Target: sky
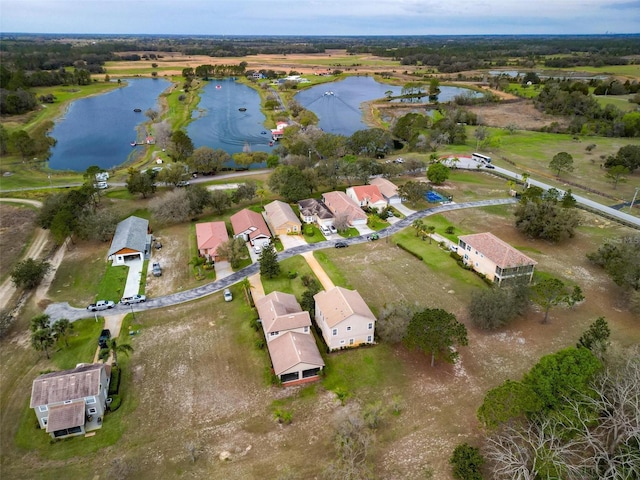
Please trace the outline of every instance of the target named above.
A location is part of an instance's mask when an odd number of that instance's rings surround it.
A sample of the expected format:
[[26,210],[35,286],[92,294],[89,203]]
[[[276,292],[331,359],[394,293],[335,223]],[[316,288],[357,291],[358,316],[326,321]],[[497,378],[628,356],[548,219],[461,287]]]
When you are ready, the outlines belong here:
[[148,0],[0,0],[0,32],[110,34],[243,35],[462,35],[485,34],[579,34],[640,33],[640,0],[472,0],[466,1],[436,0]]

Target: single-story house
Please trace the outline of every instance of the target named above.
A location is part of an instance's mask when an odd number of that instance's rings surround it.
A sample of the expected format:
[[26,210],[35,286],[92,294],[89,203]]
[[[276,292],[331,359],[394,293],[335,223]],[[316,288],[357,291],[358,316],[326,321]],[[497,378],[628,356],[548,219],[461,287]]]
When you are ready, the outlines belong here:
[[363,212],[359,205],[344,192],[335,191],[325,193],[322,195],[323,203],[327,206],[334,216],[336,218],[340,216],[346,216],[347,221],[350,226],[365,225],[367,224],[367,216],[365,212]]
[[398,187],[386,178],[381,177],[371,178],[370,183],[372,185],[376,185],[382,195],[385,199],[389,205],[400,204],[402,201],[401,197],[398,193]]
[[367,207],[382,211],[388,206],[387,202],[376,185],[361,185],[347,188],[345,193],[350,198],[360,205],[360,207]]
[[272,232],[276,235],[299,234],[301,233],[301,223],[297,216],[289,204],[278,200],[276,200],[264,206],[267,222]]
[[275,291],[259,299],[255,303],[264,332],[274,372],[285,386],[300,384],[316,380],[325,364],[318,350],[311,328],[311,320],[308,312],[303,310],[294,295]]
[[200,255],[216,261],[218,260],[218,255],[217,251],[218,247],[229,240],[225,222],[221,221],[216,222],[196,223],[196,235],[198,251]]
[[268,343],[287,331],[294,331],[307,334],[310,332],[311,320],[308,312],[303,310],[294,295],[275,291],[255,301],[255,304],[263,330]]
[[148,220],[134,216],[130,216],[118,224],[108,252],[108,260],[113,261],[112,265],[125,265],[127,261],[148,259],[150,254],[152,238],[149,232],[149,224]]
[[83,434],[87,431],[101,428],[107,405],[107,399],[110,376],[110,366],[103,364],[81,364],[70,370],[42,374],[33,381],[30,405],[34,410],[39,424],[53,438],[61,438]]
[[306,223],[316,223],[320,226],[329,227],[333,225],[334,216],[328,208],[322,201],[312,198],[312,199],[299,200],[298,205],[302,221]]
[[252,245],[262,247],[270,243],[271,233],[262,215],[249,209],[243,209],[230,217],[231,223],[235,237],[242,237],[245,241],[249,241]]
[[519,251],[489,232],[460,236],[456,252],[463,258],[463,262],[495,283],[500,284],[504,281],[508,281],[517,278],[526,278],[530,283],[537,262]]
[[273,367],[274,374],[278,376],[284,386],[293,386],[317,380],[324,366],[324,362],[319,352],[313,335],[290,331],[278,337],[267,344]]
[[315,319],[318,326],[321,330],[326,343],[330,350],[335,350],[347,347],[354,347],[360,344],[373,344],[376,318],[358,292],[340,287],[335,287],[327,291],[322,291],[314,296],[315,304]]

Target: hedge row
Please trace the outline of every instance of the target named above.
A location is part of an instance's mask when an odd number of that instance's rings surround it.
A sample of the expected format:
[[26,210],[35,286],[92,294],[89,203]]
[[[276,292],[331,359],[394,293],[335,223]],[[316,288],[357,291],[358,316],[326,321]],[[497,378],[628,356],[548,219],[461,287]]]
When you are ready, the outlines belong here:
[[423,261],[423,256],[414,252],[406,247],[400,243],[396,243],[397,246],[415,257],[421,261]]

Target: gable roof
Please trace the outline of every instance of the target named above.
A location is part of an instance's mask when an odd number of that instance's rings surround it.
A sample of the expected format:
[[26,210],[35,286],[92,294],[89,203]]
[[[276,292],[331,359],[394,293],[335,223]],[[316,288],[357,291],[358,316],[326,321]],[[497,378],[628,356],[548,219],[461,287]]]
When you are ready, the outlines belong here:
[[196,236],[198,249],[207,249],[211,250],[215,253],[218,246],[224,243],[229,239],[226,228],[225,222],[219,221],[215,222],[200,223],[196,224]]
[[342,287],[335,287],[327,291],[322,291],[315,295],[314,298],[316,305],[316,309],[321,311],[328,326],[331,328],[353,315],[357,315],[371,319],[374,322],[376,318],[360,295],[356,290],[348,290]]
[[373,204],[380,201],[384,201],[384,198],[381,193],[379,189],[376,185],[363,185],[359,186],[350,187],[358,201]]
[[264,235],[271,238],[271,234],[261,214],[248,209],[243,209],[230,217],[231,224],[235,235],[240,235],[245,233],[249,233],[249,238],[252,239],[260,235]]
[[272,226],[275,228],[286,225],[288,222],[300,226],[301,222],[292,209],[290,205],[278,200],[276,200],[264,206],[265,211]]
[[38,406],[78,399],[90,396],[98,395],[100,392],[100,384],[101,370],[106,367],[102,364],[91,364],[89,365],[82,365],[74,369],[46,374],[42,375],[35,379],[32,386],[32,390],[30,408],[34,408]]
[[53,406],[49,410],[47,421],[46,432],[49,433],[65,429],[81,426],[85,424],[85,405],[84,401],[77,401],[72,403]]
[[267,344],[275,374],[280,375],[295,366],[301,363],[309,364],[319,367],[324,367],[324,363],[318,349],[313,335],[295,332],[286,332],[285,334],[278,337]]
[[303,311],[294,295],[275,291],[255,301],[255,305],[259,315],[265,334],[282,331],[290,330],[312,325],[308,311]]
[[125,248],[140,252],[145,252],[149,224],[148,220],[134,216],[130,216],[118,224],[113,238],[111,244],[108,254],[110,256]]
[[381,177],[377,177],[370,180],[371,185],[376,185],[383,196],[388,199],[393,197],[398,196],[398,187],[386,178]]
[[509,268],[526,265],[536,265],[537,262],[519,251],[508,244],[491,233],[487,232],[460,236],[459,239],[479,252],[492,261],[500,268]]
[[324,203],[334,215],[342,214],[346,214],[349,221],[367,219],[367,215],[365,213],[356,202],[346,195],[346,193],[339,191],[333,191],[331,192],[327,192],[322,195]]
[[299,208],[302,216],[307,217],[317,216],[320,219],[328,219],[333,218],[333,214],[323,202],[317,199],[309,199],[301,200],[297,203]]

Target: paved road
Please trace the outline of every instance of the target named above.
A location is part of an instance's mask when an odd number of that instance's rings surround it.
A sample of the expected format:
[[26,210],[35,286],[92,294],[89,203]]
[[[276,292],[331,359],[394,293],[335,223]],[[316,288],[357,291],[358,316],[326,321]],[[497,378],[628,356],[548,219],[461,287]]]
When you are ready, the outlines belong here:
[[[190,290],[183,291],[160,297],[150,299],[145,303],[127,307],[119,305],[112,309],[96,313],[102,316],[120,314],[130,311],[142,311],[170,306],[198,299],[217,292],[259,272],[259,264],[255,263],[226,277]],[[456,204],[454,203],[441,205],[436,207],[416,212],[388,227],[378,232],[382,239],[411,225],[414,220],[436,214],[459,209],[497,205],[513,204],[517,201],[512,198],[488,200]],[[67,302],[50,304],[45,311],[54,321],[64,317],[72,321],[83,318],[92,317],[93,313],[88,312],[84,309],[72,307]],[[277,255],[280,261],[302,253],[334,247],[336,240],[330,240],[311,244],[301,245],[286,250]],[[366,235],[340,240],[350,245],[368,242]]]

